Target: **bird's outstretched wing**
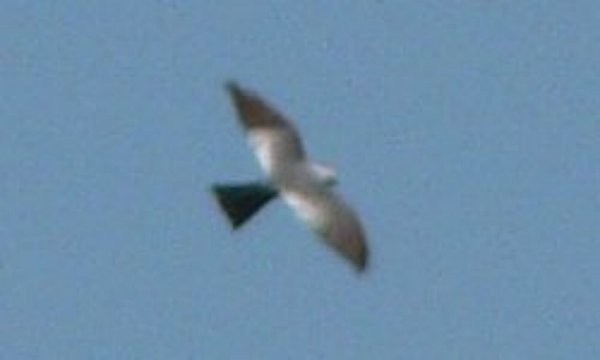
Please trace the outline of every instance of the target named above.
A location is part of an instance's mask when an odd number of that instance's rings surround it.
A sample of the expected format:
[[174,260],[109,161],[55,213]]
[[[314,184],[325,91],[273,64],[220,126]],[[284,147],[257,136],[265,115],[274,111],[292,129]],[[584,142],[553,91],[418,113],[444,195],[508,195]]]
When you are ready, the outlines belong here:
[[299,134],[290,121],[254,93],[244,89],[233,82],[229,82],[226,86],[230,94],[238,114],[240,123],[246,131],[250,143],[255,152],[261,166],[267,174],[272,174],[277,166],[281,164],[293,164],[304,160],[305,154]]
[[364,270],[368,262],[368,249],[363,228],[356,214],[340,197],[328,189],[315,187],[314,189],[287,189],[282,192],[283,198],[295,211],[299,217],[303,220],[324,239],[326,243],[352,262],[358,271]]

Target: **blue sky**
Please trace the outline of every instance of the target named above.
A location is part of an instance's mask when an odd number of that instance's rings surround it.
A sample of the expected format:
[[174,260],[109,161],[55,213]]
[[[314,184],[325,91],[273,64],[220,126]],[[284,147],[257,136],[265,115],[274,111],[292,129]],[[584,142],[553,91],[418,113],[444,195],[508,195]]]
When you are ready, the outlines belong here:
[[[0,196],[0,358],[7,359],[282,359],[566,359],[600,359],[600,34],[600,5],[595,1],[327,1],[93,1],[8,1],[0,4]],[[260,171],[238,127],[222,84],[230,78],[256,90],[296,121],[311,157],[337,167],[341,182],[338,188],[363,217],[372,251],[372,267],[358,278],[346,263],[321,244],[280,202],[271,204],[240,232],[232,232],[207,191],[213,181],[258,179]]]

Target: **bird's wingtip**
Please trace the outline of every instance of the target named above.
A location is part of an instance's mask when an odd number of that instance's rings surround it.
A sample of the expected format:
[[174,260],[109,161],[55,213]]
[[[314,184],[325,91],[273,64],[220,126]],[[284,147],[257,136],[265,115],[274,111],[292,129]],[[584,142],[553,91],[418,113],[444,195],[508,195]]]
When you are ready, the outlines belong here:
[[225,82],[225,86],[226,90],[233,94],[238,93],[239,93],[243,90],[241,88],[235,80],[230,79]]
[[369,258],[370,260],[370,255],[368,247],[365,244],[360,251],[357,255],[357,256],[351,259],[354,265],[354,268],[359,275],[364,274],[368,270],[370,263]]
[[365,255],[365,257],[361,258],[356,264],[355,268],[358,274],[363,274],[368,271],[369,266],[368,259]]

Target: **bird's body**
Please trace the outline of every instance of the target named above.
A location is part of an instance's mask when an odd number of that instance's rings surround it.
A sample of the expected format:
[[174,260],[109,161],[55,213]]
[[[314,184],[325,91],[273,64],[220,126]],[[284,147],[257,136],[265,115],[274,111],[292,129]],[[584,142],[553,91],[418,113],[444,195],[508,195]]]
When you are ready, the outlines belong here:
[[308,160],[301,140],[295,127],[285,118],[256,95],[243,89],[234,83],[229,83],[227,87],[238,113],[238,118],[257,157],[261,167],[269,179],[268,185],[255,183],[235,186],[222,186],[213,188],[221,205],[227,213],[234,227],[239,227],[267,202],[278,195],[316,232],[331,246],[353,263],[358,270],[363,270],[367,264],[368,252],[363,229],[353,210],[337,195],[332,191],[331,186],[336,183],[336,174],[332,169]]

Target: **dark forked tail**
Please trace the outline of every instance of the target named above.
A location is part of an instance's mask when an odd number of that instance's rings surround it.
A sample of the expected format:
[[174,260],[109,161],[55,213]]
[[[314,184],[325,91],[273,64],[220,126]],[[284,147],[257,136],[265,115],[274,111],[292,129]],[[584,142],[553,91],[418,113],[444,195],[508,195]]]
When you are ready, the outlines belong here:
[[221,207],[226,214],[233,228],[236,229],[240,227],[248,220],[263,206],[272,199],[277,196],[277,191],[271,187],[264,183],[258,182],[250,182],[252,183],[230,184],[214,184],[211,189]]

